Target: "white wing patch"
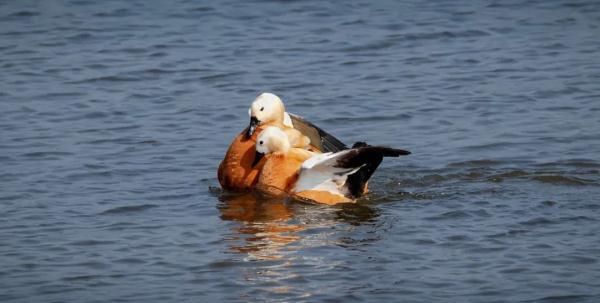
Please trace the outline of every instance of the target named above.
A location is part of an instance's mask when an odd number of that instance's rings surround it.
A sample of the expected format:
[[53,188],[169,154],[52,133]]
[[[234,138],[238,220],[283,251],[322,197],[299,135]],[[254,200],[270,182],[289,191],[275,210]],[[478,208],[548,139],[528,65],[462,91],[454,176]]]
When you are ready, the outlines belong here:
[[318,164],[326,161],[333,158],[334,154],[330,152],[329,152],[321,154],[317,154],[311,157],[302,163],[301,169],[303,170],[307,170],[312,168]]
[[349,193],[344,186],[349,175],[359,170],[362,166],[354,168],[344,168],[334,167],[338,159],[346,154],[349,150],[339,152],[319,154],[312,157],[305,161],[302,165],[300,173],[293,192],[299,192],[309,190],[313,190],[326,191],[335,194],[344,196]]
[[284,112],[284,117],[283,124],[288,127],[291,128],[293,128],[293,125],[292,120],[290,116],[287,112]]

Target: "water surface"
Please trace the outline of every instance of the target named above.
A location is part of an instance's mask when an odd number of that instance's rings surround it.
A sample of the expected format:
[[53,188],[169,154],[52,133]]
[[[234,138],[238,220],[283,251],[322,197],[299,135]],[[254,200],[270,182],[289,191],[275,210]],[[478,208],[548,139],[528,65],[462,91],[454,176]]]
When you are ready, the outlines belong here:
[[[366,302],[596,302],[600,300],[599,228],[600,164],[600,4],[596,1],[394,1],[325,3],[321,1],[99,1],[0,1],[0,288],[1,302]],[[410,157],[386,160],[371,181],[372,193],[355,205],[325,207],[253,195],[229,195],[218,190],[216,168],[232,138],[245,127],[249,103],[263,90],[282,96],[290,112],[302,115],[349,143],[360,140],[412,150]]]

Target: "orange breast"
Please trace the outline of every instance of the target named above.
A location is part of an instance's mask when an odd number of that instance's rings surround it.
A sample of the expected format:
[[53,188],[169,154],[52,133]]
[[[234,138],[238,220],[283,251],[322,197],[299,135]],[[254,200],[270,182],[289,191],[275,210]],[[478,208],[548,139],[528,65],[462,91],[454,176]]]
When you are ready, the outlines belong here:
[[247,191],[253,188],[257,181],[261,166],[260,163],[255,167],[251,166],[255,156],[255,147],[256,137],[260,131],[258,128],[251,138],[245,138],[245,132],[240,133],[233,141],[227,151],[225,156],[218,169],[218,179],[223,189],[231,191]]

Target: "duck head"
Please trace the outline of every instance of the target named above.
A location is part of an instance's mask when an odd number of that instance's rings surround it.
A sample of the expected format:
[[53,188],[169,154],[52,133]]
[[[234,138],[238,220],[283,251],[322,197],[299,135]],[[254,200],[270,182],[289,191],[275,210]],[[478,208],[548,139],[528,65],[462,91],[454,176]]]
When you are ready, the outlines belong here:
[[270,93],[261,93],[254,101],[249,109],[250,123],[245,134],[247,138],[251,137],[258,126],[273,122],[277,122],[279,124],[283,124],[285,109],[282,101],[277,95]]
[[289,140],[287,136],[280,128],[271,126],[264,129],[258,136],[256,143],[256,148],[255,157],[252,166],[256,166],[265,155],[273,153],[287,153],[291,147]]

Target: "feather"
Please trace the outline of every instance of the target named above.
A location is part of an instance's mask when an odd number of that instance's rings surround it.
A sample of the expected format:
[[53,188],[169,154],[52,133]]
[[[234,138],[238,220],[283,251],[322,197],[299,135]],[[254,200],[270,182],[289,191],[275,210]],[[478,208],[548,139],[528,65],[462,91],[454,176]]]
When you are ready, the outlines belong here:
[[348,148],[345,144],[332,135],[323,130],[312,123],[299,116],[289,113],[287,113],[291,119],[294,127],[296,129],[309,138],[312,144],[320,150],[324,152],[337,152]]
[[331,193],[353,198],[359,197],[364,193],[365,185],[382,161],[384,157],[397,157],[401,155],[407,155],[411,153],[405,150],[384,147],[364,146],[333,153],[318,154],[308,159],[302,164],[294,190],[295,192],[310,191],[326,191]]

